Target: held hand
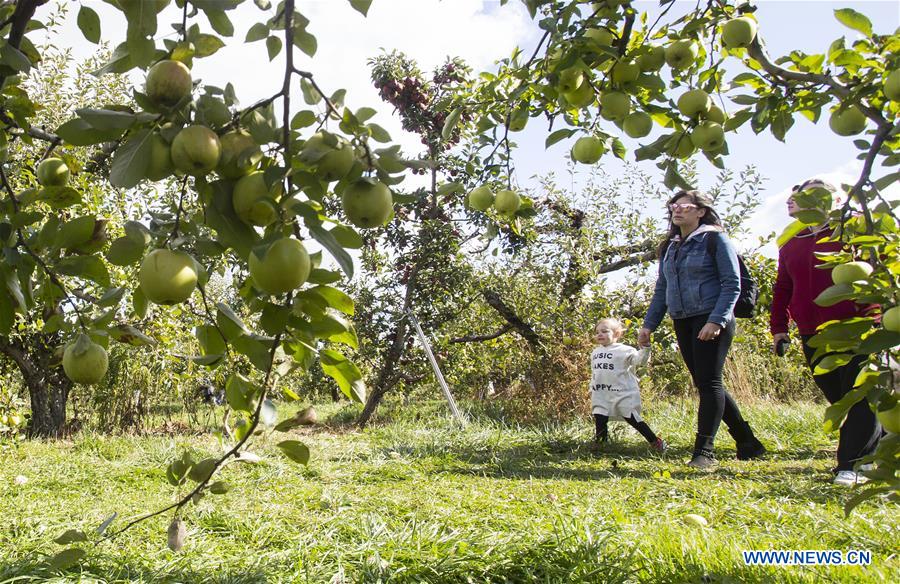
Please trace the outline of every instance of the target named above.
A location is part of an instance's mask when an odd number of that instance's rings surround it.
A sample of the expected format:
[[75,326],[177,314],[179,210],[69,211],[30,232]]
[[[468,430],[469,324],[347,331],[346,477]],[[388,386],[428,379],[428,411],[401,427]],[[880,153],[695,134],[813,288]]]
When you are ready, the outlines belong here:
[[650,342],[651,332],[648,328],[640,328],[638,335],[638,344],[643,347],[650,346]]
[[773,335],[773,343],[772,348],[773,352],[777,353],[777,348],[780,341],[785,340],[789,340],[789,335],[786,333],[778,333]]
[[716,340],[719,336],[722,329],[720,325],[713,323],[707,322],[702,328],[699,333],[697,338],[702,341]]

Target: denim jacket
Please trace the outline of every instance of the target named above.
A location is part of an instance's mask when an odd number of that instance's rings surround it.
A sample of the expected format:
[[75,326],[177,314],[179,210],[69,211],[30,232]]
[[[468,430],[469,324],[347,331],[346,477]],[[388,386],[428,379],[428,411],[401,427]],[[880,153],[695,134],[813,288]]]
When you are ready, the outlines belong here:
[[[733,310],[740,293],[740,276],[737,254],[730,240],[718,227],[703,225],[687,236],[683,243],[677,235],[668,246],[659,265],[659,273],[652,299],[642,326],[652,331],[658,327],[667,311],[673,319],[687,318],[709,313],[708,321],[724,327],[733,317]],[[710,236],[719,238],[714,259],[707,251],[707,240]]]

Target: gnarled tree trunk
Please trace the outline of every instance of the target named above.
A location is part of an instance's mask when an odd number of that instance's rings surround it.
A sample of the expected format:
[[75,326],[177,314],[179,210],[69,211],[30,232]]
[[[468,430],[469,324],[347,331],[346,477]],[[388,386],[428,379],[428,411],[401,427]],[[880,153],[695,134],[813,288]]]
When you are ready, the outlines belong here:
[[59,437],[65,432],[67,400],[73,384],[65,375],[61,367],[53,364],[54,348],[57,344],[52,336],[37,334],[25,340],[0,337],[0,351],[15,362],[28,389],[32,414],[28,428],[28,435],[34,437]]

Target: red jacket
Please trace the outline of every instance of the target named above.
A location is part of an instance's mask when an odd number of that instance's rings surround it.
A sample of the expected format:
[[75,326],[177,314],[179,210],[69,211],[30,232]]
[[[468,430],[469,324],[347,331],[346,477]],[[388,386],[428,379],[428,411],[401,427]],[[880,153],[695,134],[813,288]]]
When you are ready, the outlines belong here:
[[773,297],[770,316],[770,329],[773,335],[788,332],[789,318],[796,322],[800,335],[814,335],[817,327],[826,321],[846,319],[864,314],[869,308],[846,300],[829,307],[823,307],[814,303],[814,299],[827,288],[833,285],[830,269],[822,269],[815,267],[823,263],[815,257],[814,252],[832,252],[841,250],[842,243],[838,242],[816,243],[828,235],[825,231],[815,235],[808,229],[804,229],[785,243],[779,250],[777,278],[773,290]]

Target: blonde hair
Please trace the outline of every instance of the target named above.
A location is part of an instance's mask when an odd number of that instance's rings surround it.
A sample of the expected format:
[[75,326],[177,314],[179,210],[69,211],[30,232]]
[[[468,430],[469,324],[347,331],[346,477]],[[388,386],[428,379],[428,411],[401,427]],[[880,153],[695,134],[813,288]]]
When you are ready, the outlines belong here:
[[618,333],[619,336],[624,333],[625,328],[622,322],[615,318],[610,317],[606,317],[599,320],[595,326],[594,330],[595,334],[603,323],[608,323],[611,329]]

